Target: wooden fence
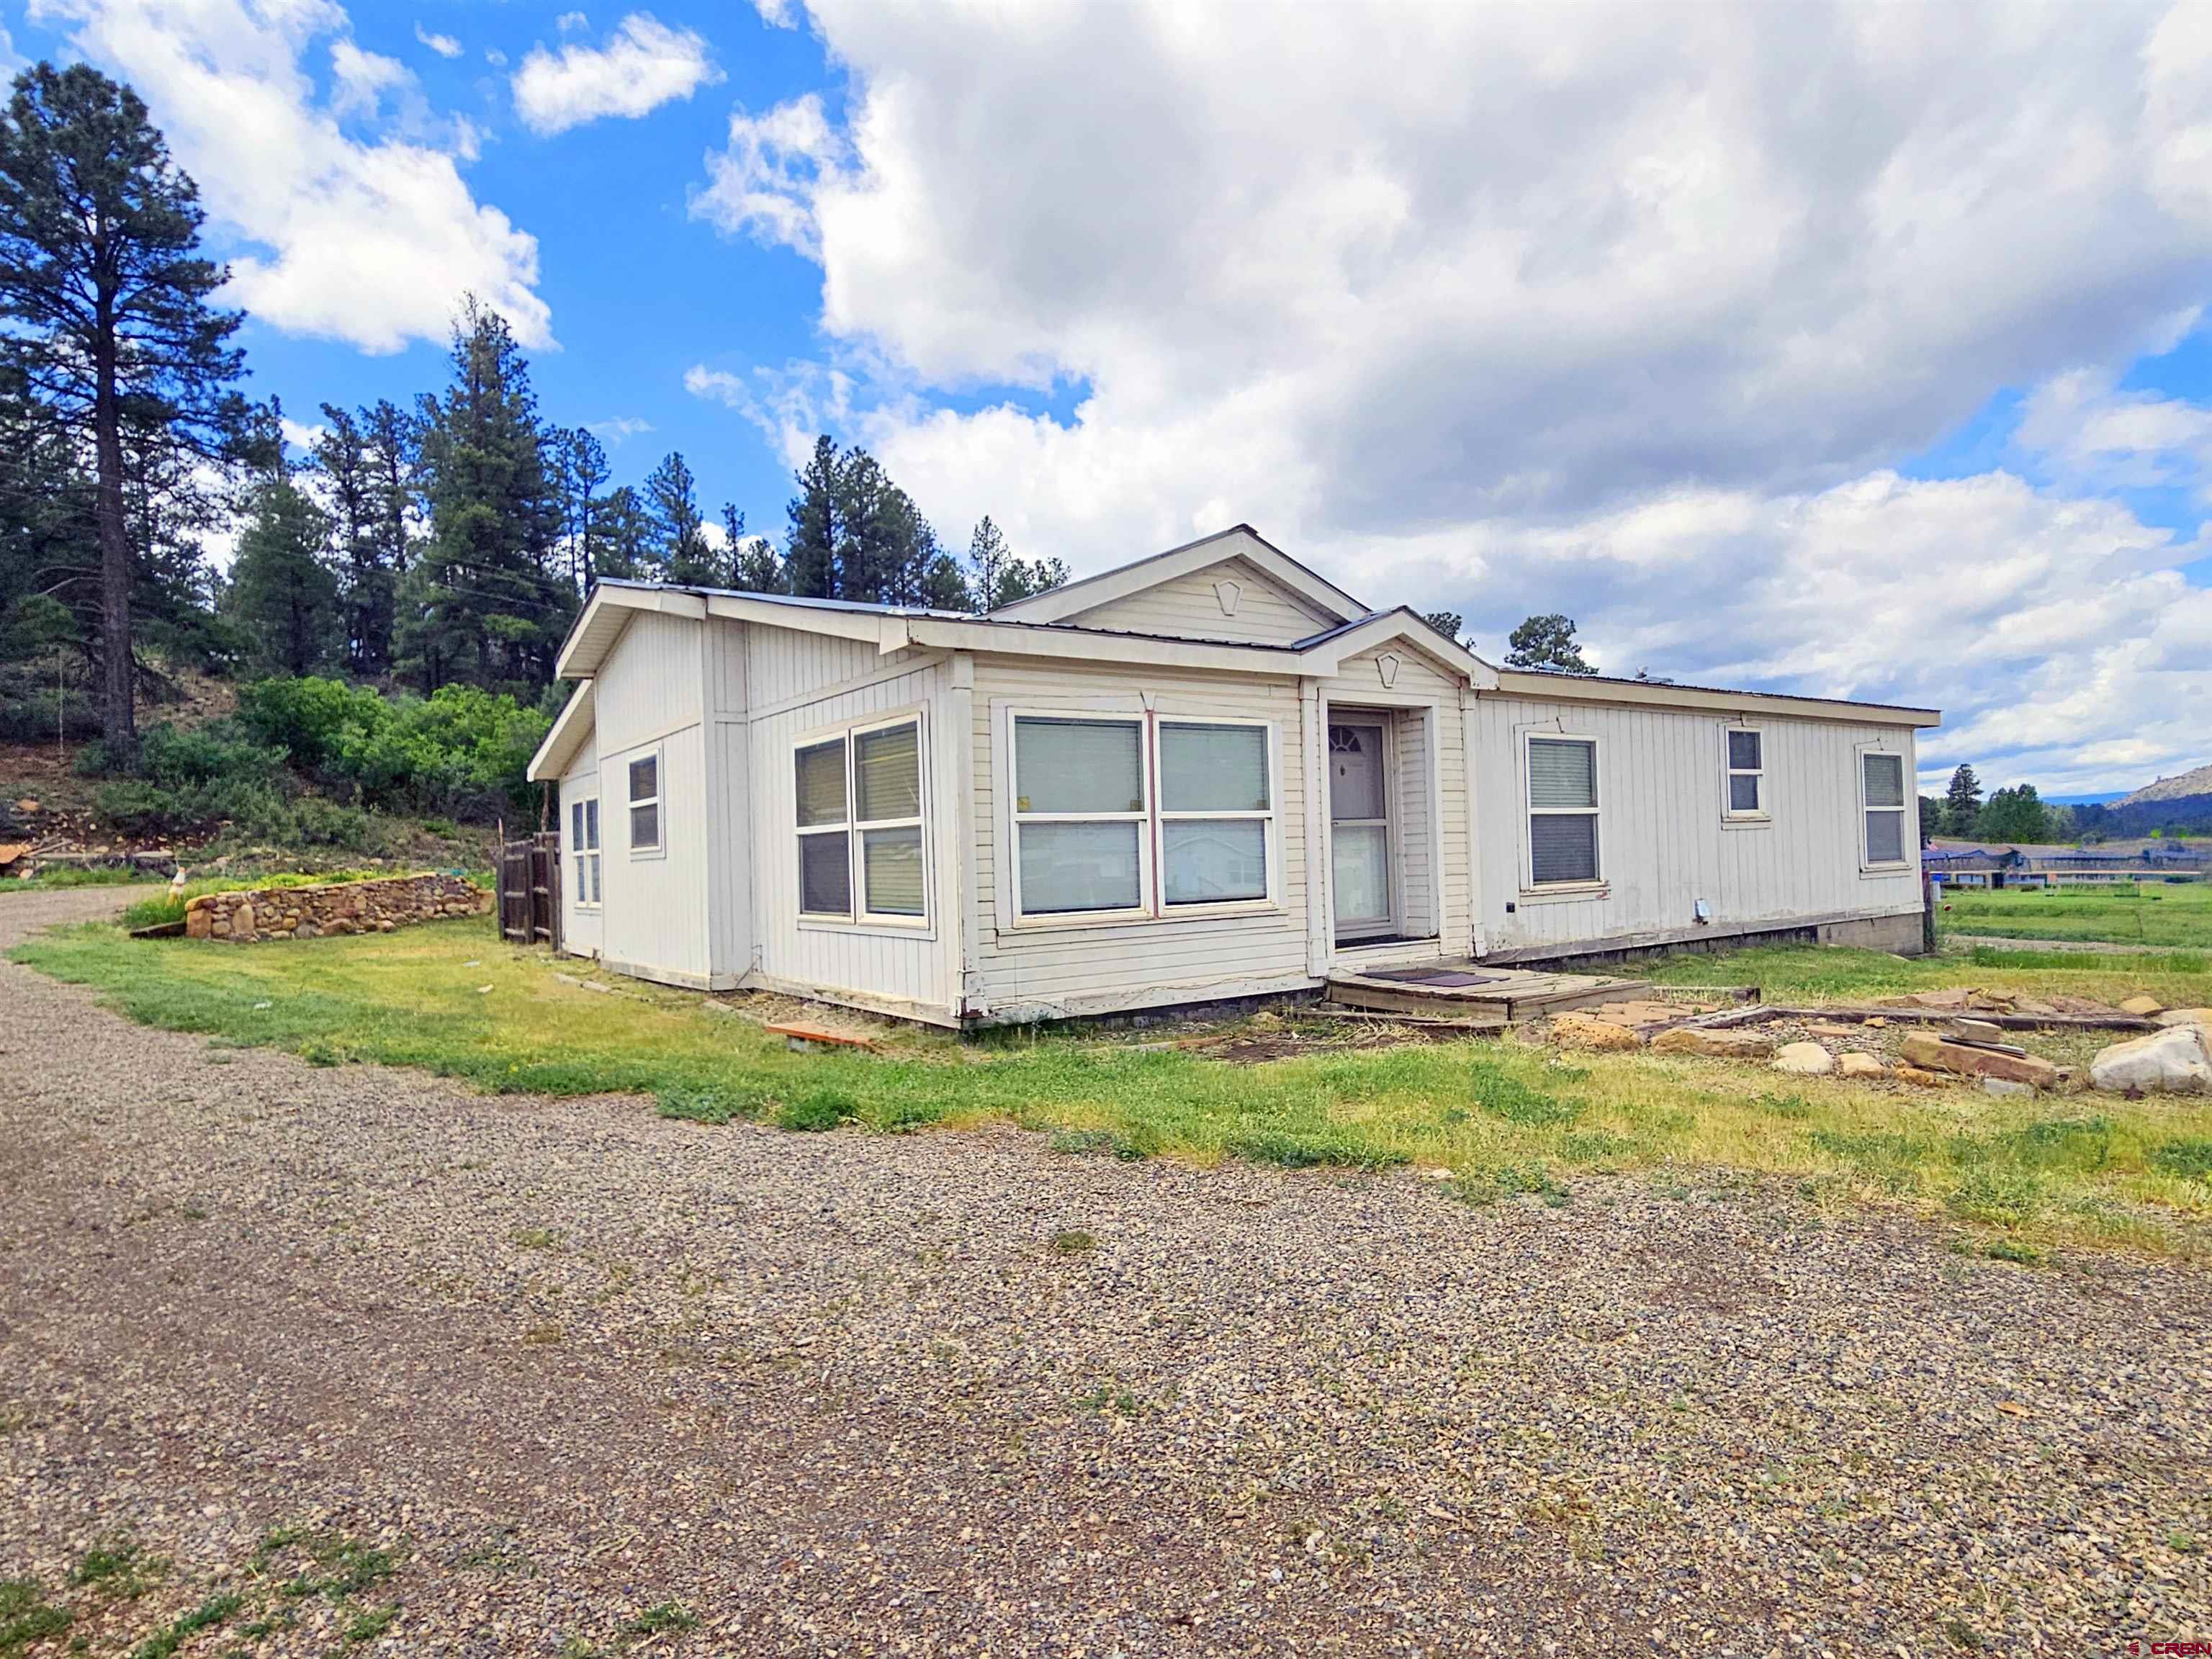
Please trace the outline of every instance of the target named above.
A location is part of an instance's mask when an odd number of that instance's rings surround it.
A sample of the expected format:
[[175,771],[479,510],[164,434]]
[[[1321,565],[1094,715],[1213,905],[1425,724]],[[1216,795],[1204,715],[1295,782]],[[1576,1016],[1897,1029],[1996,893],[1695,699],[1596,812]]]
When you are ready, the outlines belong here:
[[559,949],[562,906],[560,838],[556,833],[541,832],[525,839],[502,842],[498,869],[498,907],[501,934],[511,942],[526,945],[544,943]]

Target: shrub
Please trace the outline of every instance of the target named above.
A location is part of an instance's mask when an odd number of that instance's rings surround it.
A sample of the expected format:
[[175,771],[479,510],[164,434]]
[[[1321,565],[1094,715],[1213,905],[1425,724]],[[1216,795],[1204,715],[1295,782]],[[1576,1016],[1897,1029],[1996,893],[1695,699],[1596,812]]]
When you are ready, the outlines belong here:
[[262,680],[245,686],[240,693],[238,720],[261,744],[286,750],[303,765],[315,769],[330,766],[340,750],[342,734],[349,726],[374,726],[384,717],[386,702],[372,690],[354,689],[337,680],[311,677]]

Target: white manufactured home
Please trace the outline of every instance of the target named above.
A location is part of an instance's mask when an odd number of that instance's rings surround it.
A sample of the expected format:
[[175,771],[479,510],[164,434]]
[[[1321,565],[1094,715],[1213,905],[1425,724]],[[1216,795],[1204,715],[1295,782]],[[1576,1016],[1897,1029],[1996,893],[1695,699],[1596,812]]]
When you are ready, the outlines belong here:
[[629,975],[695,988],[765,988],[951,1026],[1030,1021],[1322,988],[1334,973],[1369,975],[1455,960],[1524,964],[1726,938],[1817,939],[1917,951],[1922,933],[1914,737],[1934,711],[1492,668],[1406,609],[1376,612],[1242,527],[979,616],[611,581],[598,585],[563,648],[558,672],[580,684],[530,765],[531,779],[558,784],[563,842],[563,947]]

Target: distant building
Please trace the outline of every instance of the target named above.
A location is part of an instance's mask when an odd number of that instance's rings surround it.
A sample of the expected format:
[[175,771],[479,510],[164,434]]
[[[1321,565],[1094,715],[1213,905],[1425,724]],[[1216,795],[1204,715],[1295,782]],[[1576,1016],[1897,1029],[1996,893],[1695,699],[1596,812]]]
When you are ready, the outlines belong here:
[[2113,884],[2142,881],[2185,881],[2203,878],[2212,868],[2212,854],[2187,843],[2154,840],[2092,847],[2030,844],[1999,844],[1954,842],[1938,838],[1923,850],[1922,865],[1931,878],[1945,886],[1960,889],[1992,889]]

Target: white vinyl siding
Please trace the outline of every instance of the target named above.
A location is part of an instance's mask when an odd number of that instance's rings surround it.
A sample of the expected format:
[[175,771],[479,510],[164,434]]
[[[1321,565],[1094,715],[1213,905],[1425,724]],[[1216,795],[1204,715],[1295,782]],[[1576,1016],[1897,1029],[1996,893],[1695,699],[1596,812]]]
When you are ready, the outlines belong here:
[[[1789,925],[1795,920],[1894,916],[1920,908],[1915,840],[1908,832],[1905,866],[1864,871],[1856,749],[1872,745],[1902,754],[1912,775],[1911,732],[1865,722],[1762,714],[1759,723],[1767,804],[1782,808],[1771,829],[1747,834],[1730,828],[1715,807],[1724,716],[1658,706],[1579,704],[1568,697],[1478,696],[1470,712],[1468,804],[1481,845],[1480,920],[1486,952],[1534,953],[1594,941],[1659,942]],[[1526,883],[1526,787],[1521,764],[1524,733],[1554,734],[1561,726],[1600,741],[1602,884],[1531,890]],[[1711,916],[1700,925],[1692,908],[1702,898]]]
[[[1067,621],[1083,627],[1168,636],[1286,644],[1334,627],[1336,620],[1273,581],[1256,567],[1235,557],[1070,617]],[[1232,614],[1223,611],[1219,583],[1236,583],[1236,607]]]
[[1594,738],[1528,733],[1526,737],[1525,769],[1528,814],[1528,885],[1532,889],[1567,884],[1591,884],[1601,881],[1598,744]]

